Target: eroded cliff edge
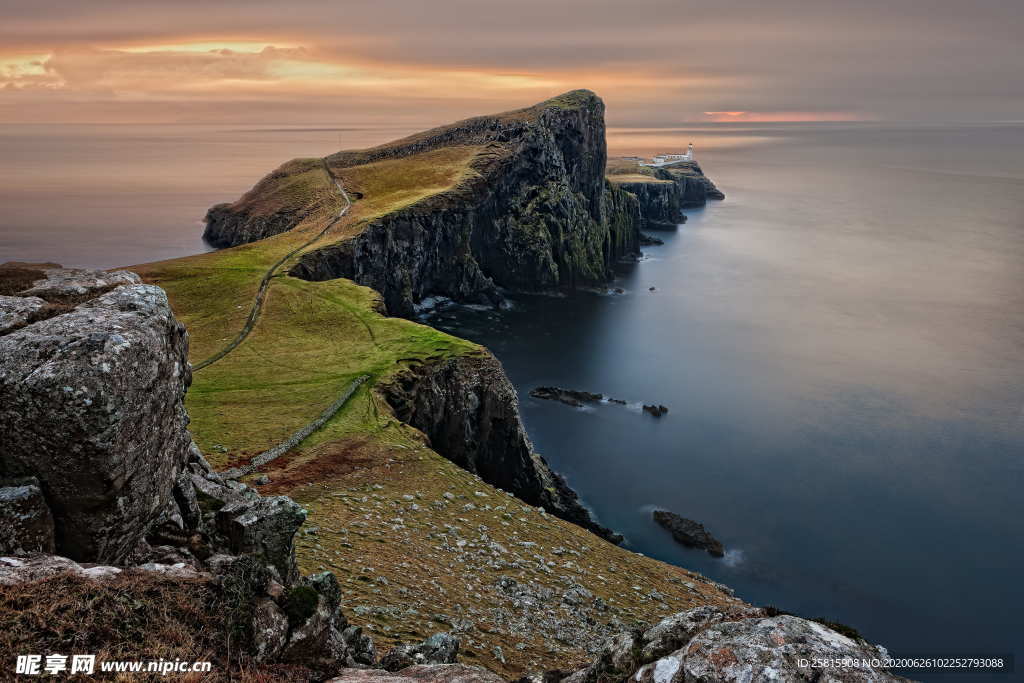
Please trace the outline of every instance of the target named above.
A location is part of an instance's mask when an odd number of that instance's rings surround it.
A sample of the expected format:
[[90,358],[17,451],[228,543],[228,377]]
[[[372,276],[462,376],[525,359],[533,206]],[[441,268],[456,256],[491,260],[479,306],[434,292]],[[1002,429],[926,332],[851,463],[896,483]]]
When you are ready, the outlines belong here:
[[516,393],[498,360],[487,351],[440,361],[431,361],[413,366],[382,387],[381,391],[399,419],[426,434],[434,450],[496,487],[506,490],[529,504],[543,508],[563,519],[588,529],[600,536],[616,543],[623,541],[621,536],[595,522],[578,497],[561,476],[550,469],[542,457],[534,451],[520,418]]

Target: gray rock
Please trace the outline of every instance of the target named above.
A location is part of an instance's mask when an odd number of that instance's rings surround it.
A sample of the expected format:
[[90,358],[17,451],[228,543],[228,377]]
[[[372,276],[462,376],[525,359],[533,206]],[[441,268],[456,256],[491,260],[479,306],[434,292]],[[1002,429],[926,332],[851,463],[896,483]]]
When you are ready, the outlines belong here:
[[34,553],[43,553],[52,554],[54,550],[54,528],[52,516],[36,479],[30,478],[15,485],[0,488],[0,554],[24,555]]
[[380,667],[391,672],[396,672],[402,669],[421,663],[418,658],[417,645],[401,644],[394,647],[383,656],[380,661]]
[[358,683],[364,681],[372,683],[401,683],[409,681],[421,681],[427,683],[503,683],[503,678],[481,667],[458,664],[440,664],[438,665],[415,665],[394,673],[383,670],[353,669],[342,670],[338,676],[332,679],[327,683]]
[[398,671],[407,667],[419,664],[450,664],[456,662],[460,646],[460,640],[449,633],[438,633],[431,636],[418,645],[400,645],[393,648],[380,660],[381,667],[389,671]]
[[296,532],[305,520],[306,512],[286,495],[267,498],[258,496],[254,499],[239,499],[224,506],[216,514],[217,527],[226,538],[232,552],[252,555],[262,558],[276,569],[288,584],[298,577],[293,540]]
[[273,600],[266,598],[262,598],[257,601],[253,611],[253,620],[252,625],[254,654],[257,661],[266,661],[276,656],[287,641],[289,624],[286,616]]
[[299,624],[293,623],[290,635],[281,655],[281,661],[301,664],[319,672],[332,672],[340,665],[353,665],[359,663],[355,657],[365,658],[367,651],[373,653],[372,643],[368,645],[363,639],[361,631],[351,631],[346,635],[349,624],[339,608],[341,590],[334,575],[328,571],[303,578],[298,586],[314,590],[317,595],[316,605],[311,615]]
[[721,543],[711,535],[703,525],[698,522],[683,517],[673,512],[662,510],[654,510],[652,514],[653,518],[657,523],[670,532],[675,540],[684,546],[706,550],[711,556],[720,557],[724,556],[724,549]]
[[816,669],[804,664],[815,659],[871,660],[886,657],[885,649],[860,641],[855,641],[815,622],[791,616],[764,617],[764,610],[746,607],[724,610],[706,605],[671,616],[643,633],[623,633],[607,642],[592,664],[562,679],[562,683],[610,683],[614,681],[634,681],[638,683],[708,683],[720,681],[891,681],[902,680],[883,670],[847,668]]
[[815,622],[792,616],[778,616],[773,618],[750,619],[716,624],[695,637],[686,647],[681,669],[672,680],[692,682],[789,680],[826,681],[894,681],[899,679],[883,670],[849,667],[828,669],[812,668],[802,662],[821,658],[861,660],[886,657],[884,650],[873,645],[855,641]]
[[0,557],[0,585],[11,585],[44,579],[54,575],[69,572],[79,574],[83,569],[79,564],[67,558],[53,555],[37,555],[29,557]]
[[667,617],[643,634],[643,647],[641,653],[642,661],[649,662],[675,651],[690,641],[691,638],[705,628],[726,618],[726,613],[715,607],[703,606]]
[[41,312],[47,303],[42,299],[37,297],[22,297],[0,296],[0,336],[28,324]]
[[[173,484],[186,459],[190,442],[182,399],[190,380],[185,329],[173,316],[164,291],[152,285],[123,286],[77,306],[74,310],[27,326],[0,338],[0,438],[6,447],[0,454],[0,478],[36,476],[54,516],[56,551],[80,561],[119,562],[126,558],[165,507]],[[69,279],[47,285],[59,291],[90,288],[94,283]],[[138,279],[132,273],[116,279]]]
[[93,565],[85,567],[65,557],[43,554],[38,554],[24,557],[0,557],[0,585],[11,585],[37,581],[61,574],[70,574],[94,580],[102,580],[114,577],[123,572],[122,568],[104,565]]
[[361,627],[350,625],[342,631],[342,638],[347,651],[345,662],[346,666],[374,666],[377,662],[377,656],[376,649],[371,638],[363,632]]
[[101,293],[121,285],[138,285],[142,282],[137,274],[129,271],[111,271],[59,268],[53,268],[44,270],[45,278],[35,282],[32,287],[19,293],[22,296],[40,297],[48,300],[82,296],[92,293]]

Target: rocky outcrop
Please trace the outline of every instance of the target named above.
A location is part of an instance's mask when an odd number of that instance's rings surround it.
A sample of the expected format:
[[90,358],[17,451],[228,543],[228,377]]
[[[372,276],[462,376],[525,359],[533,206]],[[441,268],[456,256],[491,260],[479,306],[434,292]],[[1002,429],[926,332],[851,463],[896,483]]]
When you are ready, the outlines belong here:
[[329,572],[300,578],[295,557],[294,537],[307,513],[287,496],[264,497],[240,482],[226,480],[212,469],[190,437],[182,399],[190,380],[185,330],[174,317],[161,288],[140,284],[133,272],[106,273],[52,269],[29,290],[54,307],[52,317],[32,322],[0,338],[0,585],[14,585],[45,580],[59,574],[100,582],[130,571],[213,583],[241,617],[234,627],[256,659],[302,665],[322,678],[345,666],[371,666],[377,659],[371,642],[341,614],[338,582]]
[[670,532],[677,542],[687,547],[706,550],[709,554],[715,557],[724,557],[724,548],[720,542],[712,536],[702,524],[665,510],[654,510],[652,514],[654,520],[661,526]]
[[211,246],[223,248],[260,240],[293,229],[313,212],[323,208],[326,198],[335,193],[321,159],[297,159],[286,163],[262,179],[248,192],[236,202],[219,204],[210,208],[206,214],[203,238]]
[[[609,279],[615,261],[638,253],[639,206],[635,198],[604,180],[606,153],[603,102],[590,91],[574,91],[524,110],[466,120],[370,150],[339,153],[325,159],[332,170],[344,176],[344,168],[452,146],[474,146],[479,148],[459,186],[392,212],[362,227],[358,236],[305,253],[290,274],[314,281],[345,277],[380,291],[390,314],[412,316],[415,303],[429,296],[443,296],[459,301],[494,304],[500,301],[500,289],[541,292],[600,284]],[[295,225],[299,205],[288,215],[278,212],[273,220],[256,220],[244,206],[217,206],[208,215],[206,238],[216,244],[240,244]],[[260,182],[270,189],[273,178]]]
[[37,319],[46,307],[46,301],[38,297],[0,296],[0,336],[25,326]]
[[506,490],[532,505],[539,506],[559,517],[584,527],[613,542],[621,542],[621,537],[595,522],[562,477],[550,469],[542,457],[534,452],[520,418],[516,393],[497,359],[487,352],[414,365],[379,389],[400,420],[415,427],[424,433],[435,451],[494,486]]
[[411,666],[426,664],[452,664],[456,662],[460,646],[460,641],[449,633],[436,633],[418,645],[400,645],[393,648],[380,659],[380,667],[388,671],[395,672]]
[[690,208],[704,206],[709,199],[716,200],[721,200],[726,197],[703,172],[698,162],[694,161],[680,162],[669,166],[653,169],[655,178],[673,181],[678,189],[682,208]]
[[813,662],[822,660],[859,662],[883,659],[888,655],[883,648],[845,636],[816,622],[788,615],[768,617],[763,610],[751,608],[720,609],[711,607],[701,607],[669,617],[648,630],[625,632],[609,639],[590,666],[566,676],[554,671],[535,680],[560,681],[564,683],[609,683],[627,681],[642,683],[681,683],[784,680],[789,681],[903,681],[884,669],[852,664],[824,669],[814,667]]
[[614,183],[620,188],[636,196],[640,211],[640,229],[645,230],[673,229],[687,220],[682,211],[685,203],[683,189],[675,181],[650,179],[650,181],[627,181]]
[[137,275],[123,272],[100,275],[59,269],[51,271],[25,294],[64,302],[69,296],[85,300],[65,313],[24,326],[0,338],[0,417],[4,446],[0,456],[0,481],[35,476],[54,519],[56,552],[80,561],[119,562],[128,557],[167,502],[172,482],[184,465],[190,441],[182,399],[190,378],[185,330],[172,314],[165,294],[158,287],[140,284]]
[[482,667],[459,664],[440,664],[436,665],[415,665],[394,673],[383,670],[352,669],[341,672],[341,675],[331,679],[328,683],[359,683],[364,681],[370,683],[403,683],[409,681],[419,681],[425,683],[504,683],[502,678]]

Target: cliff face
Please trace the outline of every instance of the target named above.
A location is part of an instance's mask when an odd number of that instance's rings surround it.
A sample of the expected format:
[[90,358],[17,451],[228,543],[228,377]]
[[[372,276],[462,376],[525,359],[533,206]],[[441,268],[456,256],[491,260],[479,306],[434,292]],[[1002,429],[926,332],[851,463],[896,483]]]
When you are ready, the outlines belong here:
[[202,239],[213,246],[223,248],[260,240],[292,229],[311,213],[332,199],[333,189],[323,170],[323,162],[318,159],[298,159],[286,163],[262,179],[248,192],[235,202],[215,205],[208,210],[205,219],[206,225]]
[[677,163],[668,167],[654,169],[654,177],[674,182],[678,186],[681,197],[682,208],[688,208],[704,206],[708,199],[721,200],[725,198],[724,194],[719,190],[710,179],[705,176],[699,164],[695,161]]
[[676,182],[625,181],[614,183],[620,189],[635,196],[638,203],[641,229],[658,229],[673,228],[687,220],[682,212],[684,204],[684,193]]
[[[427,296],[438,295],[469,302],[496,303],[500,288],[534,293],[602,283],[611,277],[611,267],[619,258],[638,253],[639,239],[636,212],[621,191],[605,182],[606,151],[603,101],[589,91],[575,91],[524,110],[467,120],[366,151],[337,153],[325,160],[332,173],[351,189],[349,178],[358,168],[386,160],[398,160],[448,148],[474,148],[476,152],[458,186],[368,220],[353,237],[304,254],[290,274],[313,281],[345,277],[380,291],[391,314],[411,315],[414,303]],[[208,214],[206,236],[214,244],[241,244],[295,227],[306,209],[284,202],[274,205],[270,211],[255,212],[252,206],[260,193],[284,197],[280,184],[300,185],[292,176],[298,169],[281,168],[236,204],[215,206]]]
[[520,419],[517,397],[498,360],[488,352],[420,364],[401,374],[392,382],[379,389],[400,420],[421,430],[429,438],[432,449],[492,485],[510,492],[529,504],[544,508],[556,516],[584,527],[613,542],[621,542],[621,537],[595,522],[563,478],[551,470],[541,456],[535,453]]

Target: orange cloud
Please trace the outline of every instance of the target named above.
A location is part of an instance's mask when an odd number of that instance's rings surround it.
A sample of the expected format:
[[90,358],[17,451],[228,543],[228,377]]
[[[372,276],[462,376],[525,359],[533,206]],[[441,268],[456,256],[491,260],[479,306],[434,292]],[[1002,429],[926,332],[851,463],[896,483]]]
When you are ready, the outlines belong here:
[[703,113],[713,122],[826,122],[857,121],[868,120],[864,115],[854,112],[812,112],[790,111],[759,112],[755,111],[707,111]]

